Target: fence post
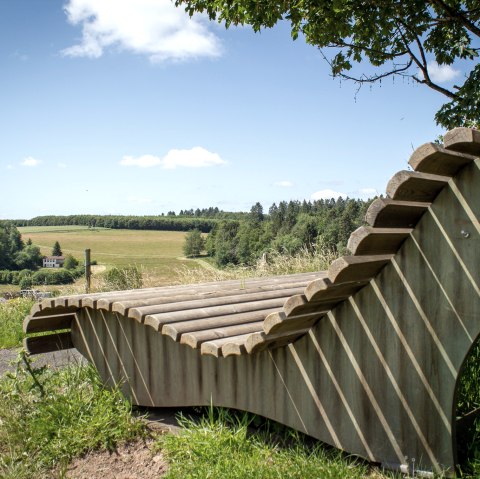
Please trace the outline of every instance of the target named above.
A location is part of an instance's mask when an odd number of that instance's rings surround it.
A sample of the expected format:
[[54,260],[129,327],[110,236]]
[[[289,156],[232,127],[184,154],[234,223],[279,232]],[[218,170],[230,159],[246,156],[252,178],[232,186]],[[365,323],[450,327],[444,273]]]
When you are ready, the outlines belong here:
[[85,278],[86,282],[85,283],[85,287],[86,293],[90,293],[91,273],[90,250],[91,249],[85,249]]

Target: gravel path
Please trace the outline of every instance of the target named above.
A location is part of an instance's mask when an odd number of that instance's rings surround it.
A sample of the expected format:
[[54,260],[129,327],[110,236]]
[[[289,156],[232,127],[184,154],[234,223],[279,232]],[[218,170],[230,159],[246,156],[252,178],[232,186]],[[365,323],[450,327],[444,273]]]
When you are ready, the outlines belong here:
[[[48,364],[54,368],[59,368],[73,362],[83,362],[87,361],[74,349],[69,350],[64,350],[56,352],[37,355],[33,356],[35,366],[42,366]],[[15,370],[15,364],[12,364],[16,359],[20,349],[14,348],[16,349],[0,349],[0,377],[6,372]]]

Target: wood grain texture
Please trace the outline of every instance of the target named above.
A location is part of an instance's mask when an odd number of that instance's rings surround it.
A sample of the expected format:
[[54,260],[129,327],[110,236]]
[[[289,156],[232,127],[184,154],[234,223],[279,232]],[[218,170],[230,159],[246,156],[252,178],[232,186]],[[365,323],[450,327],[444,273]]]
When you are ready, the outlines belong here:
[[27,316],[23,323],[23,329],[24,333],[46,332],[64,329],[70,329],[71,323],[75,316],[73,315],[47,316],[40,317],[35,317]]
[[378,198],[371,203],[368,209],[364,220],[372,227],[387,228],[413,228],[431,204],[427,202],[401,201],[382,198]]
[[344,256],[334,261],[330,266],[328,272],[328,279],[334,284],[357,281],[367,281],[374,277],[392,259],[393,255],[374,255],[370,256]]
[[426,143],[415,150],[409,160],[409,164],[415,171],[447,176],[454,176],[459,170],[470,162],[474,161],[475,157],[471,155],[448,150],[437,144],[433,143]]
[[70,332],[63,333],[60,333],[42,336],[28,337],[23,340],[23,347],[31,354],[39,354],[74,348]]
[[446,149],[452,150],[479,156],[480,154],[480,131],[468,128],[460,127],[447,132],[444,137],[444,145]]
[[305,288],[304,294],[309,301],[317,301],[326,300],[334,298],[346,298],[350,296],[368,283],[368,280],[360,281],[356,281],[334,284],[327,278],[313,281]]
[[348,240],[347,249],[355,256],[363,255],[386,254],[395,254],[399,248],[412,231],[410,228],[376,228],[368,226],[362,226],[353,232]]
[[294,331],[313,327],[316,322],[328,313],[331,308],[315,307],[317,308],[312,308],[313,311],[301,314],[288,316],[283,312],[272,313],[266,317],[263,323],[263,331],[268,335],[274,335],[282,333],[290,333]]
[[386,190],[387,196],[391,199],[395,200],[423,202],[432,202],[440,191],[443,189],[450,179],[449,177],[424,173],[408,171],[400,171],[393,176],[387,185]]

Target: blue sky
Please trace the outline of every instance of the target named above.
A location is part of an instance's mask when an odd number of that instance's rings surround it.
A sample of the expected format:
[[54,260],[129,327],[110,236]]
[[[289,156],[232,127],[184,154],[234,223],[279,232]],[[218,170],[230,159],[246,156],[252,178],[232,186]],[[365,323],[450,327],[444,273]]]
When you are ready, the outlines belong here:
[[[166,0],[1,0],[0,13],[0,218],[27,218],[47,214],[160,214],[175,210],[216,206],[225,210],[247,210],[258,200],[267,208],[274,202],[292,199],[309,199],[340,194],[363,198],[384,192],[387,181],[397,171],[405,168],[413,149],[443,133],[432,118],[445,98],[423,87],[391,78],[372,88],[365,87],[356,95],[356,85],[332,79],[318,51],[300,39],[292,42],[287,24],[255,35],[250,28],[225,29],[198,16],[193,21]],[[452,83],[453,72],[440,70],[448,86]]]

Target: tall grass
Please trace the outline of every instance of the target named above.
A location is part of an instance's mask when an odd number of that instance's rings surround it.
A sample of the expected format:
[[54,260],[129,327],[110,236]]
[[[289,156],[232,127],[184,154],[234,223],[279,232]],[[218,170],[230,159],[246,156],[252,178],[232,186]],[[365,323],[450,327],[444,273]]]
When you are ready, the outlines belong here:
[[34,300],[25,298],[19,298],[0,303],[0,348],[8,348],[15,347],[20,345],[23,337],[22,325],[24,319],[28,314],[34,303]]
[[278,479],[282,478],[297,479],[337,479],[346,479],[363,478],[367,477],[368,467],[363,463],[347,458],[337,451],[323,447],[319,443],[309,444],[298,434],[286,428],[280,433],[275,433],[266,429],[254,431],[249,427],[253,419],[252,415],[231,412],[230,410],[211,408],[208,414],[195,421],[184,417],[180,419],[183,426],[182,432],[178,436],[167,435],[158,439],[158,447],[162,449],[169,462],[169,469],[165,479],[200,479],[211,478],[234,479]]
[[118,389],[106,389],[94,367],[73,365],[57,372],[46,368],[34,368],[28,358],[25,366],[19,361],[16,373],[8,373],[0,379],[0,472],[0,477],[4,479],[15,479],[53,477],[60,476],[70,460],[77,455],[95,448],[113,448],[118,441],[130,439],[142,433],[144,425],[132,417],[130,404],[125,400]]

